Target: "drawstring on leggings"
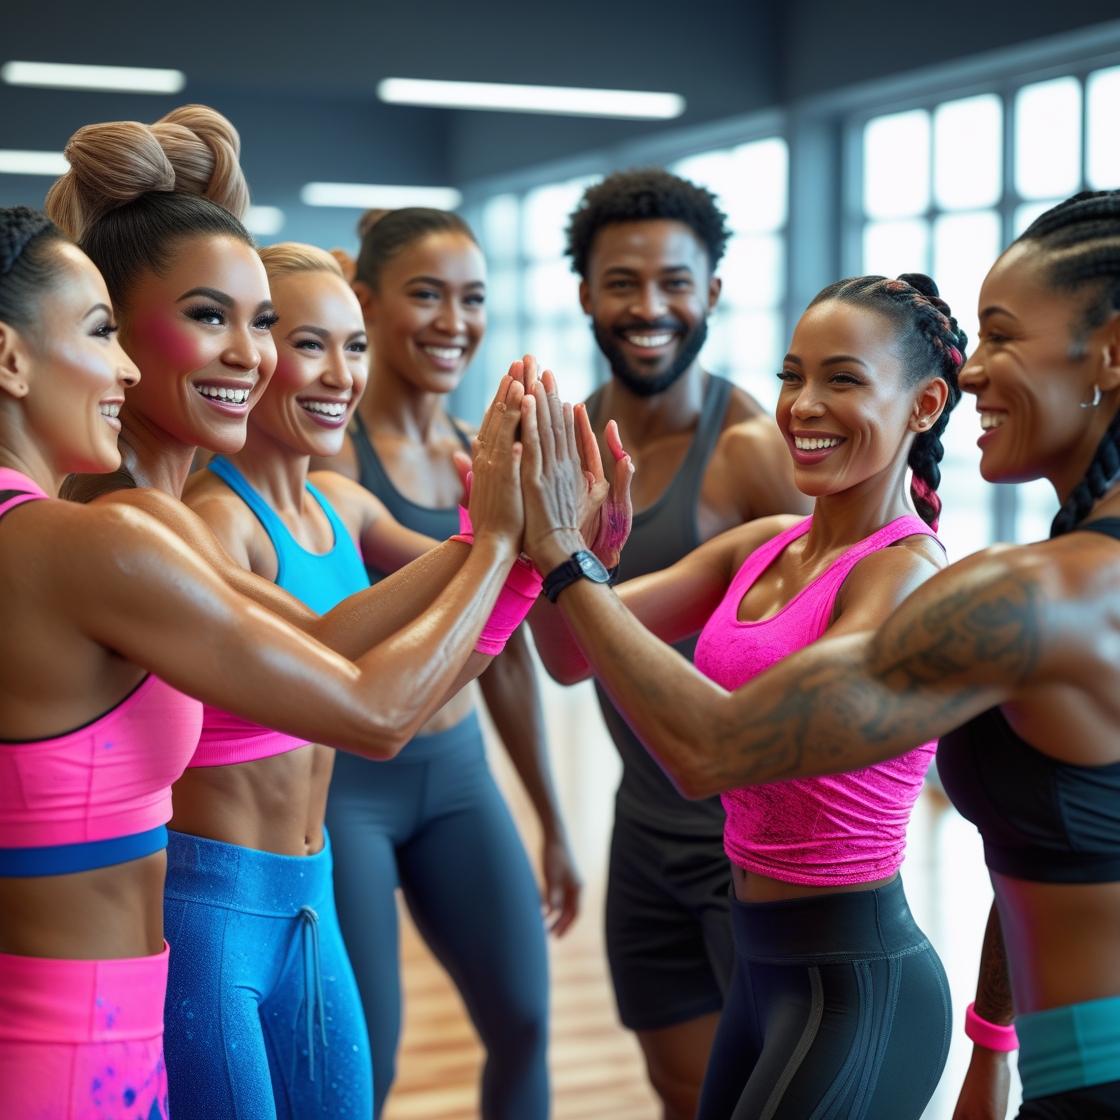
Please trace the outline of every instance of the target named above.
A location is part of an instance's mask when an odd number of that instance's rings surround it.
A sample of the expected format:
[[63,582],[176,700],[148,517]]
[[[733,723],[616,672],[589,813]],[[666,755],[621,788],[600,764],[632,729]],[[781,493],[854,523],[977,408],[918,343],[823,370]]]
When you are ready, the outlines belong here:
[[[299,916],[301,923],[301,949],[304,967],[304,993],[307,1018],[308,1042],[309,1079],[314,1082],[314,1033],[313,1029],[315,1010],[317,1005],[323,1047],[327,1050],[328,1044],[325,1023],[325,1003],[323,993],[319,933],[319,917],[315,909],[308,905],[300,907]],[[312,967],[308,969],[307,954],[309,939],[312,958]]]

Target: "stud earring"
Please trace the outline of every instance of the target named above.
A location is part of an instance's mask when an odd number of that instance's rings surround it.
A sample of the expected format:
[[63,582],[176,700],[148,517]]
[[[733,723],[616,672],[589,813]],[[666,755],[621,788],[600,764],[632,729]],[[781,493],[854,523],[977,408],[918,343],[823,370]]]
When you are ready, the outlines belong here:
[[1102,394],[1098,384],[1094,384],[1094,395],[1092,403],[1088,404],[1084,402],[1079,403],[1081,408],[1096,408],[1099,404],[1102,398]]

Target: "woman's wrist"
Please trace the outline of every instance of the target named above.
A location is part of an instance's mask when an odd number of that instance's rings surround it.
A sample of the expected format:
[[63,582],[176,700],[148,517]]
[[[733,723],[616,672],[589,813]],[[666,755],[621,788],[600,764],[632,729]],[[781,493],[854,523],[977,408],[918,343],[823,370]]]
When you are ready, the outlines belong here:
[[542,576],[546,576],[557,567],[565,562],[575,553],[586,548],[582,535],[575,529],[568,527],[559,527],[549,531],[535,542],[529,551],[535,565]]

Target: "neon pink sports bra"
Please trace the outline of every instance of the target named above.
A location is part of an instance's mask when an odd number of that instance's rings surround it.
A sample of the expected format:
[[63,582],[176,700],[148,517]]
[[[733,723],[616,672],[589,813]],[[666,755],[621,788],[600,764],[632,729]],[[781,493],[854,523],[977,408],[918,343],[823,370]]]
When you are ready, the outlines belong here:
[[[814,886],[852,884],[887,878],[902,864],[908,819],[937,744],[928,743],[892,760],[852,773],[788,780],[726,792],[721,797],[727,814],[724,835],[726,853],[734,863],[756,873],[787,882]],[[725,596],[702,631],[696,647],[695,666],[729,691],[736,689],[772,665],[825,635],[837,594],[854,565],[868,555],[910,535],[935,535],[922,519],[911,515],[896,519],[843,554],[821,576],[799,592],[775,616],[759,621],[738,621],[737,614],[744,594],[790,543],[810,530],[811,516],[767,542],[749,556],[735,576]]]
[[[107,866],[148,855],[167,845],[166,823],[171,817],[171,784],[181,775],[197,744],[202,721],[202,705],[150,674],[118,705],[91,723],[60,736],[23,742],[0,741],[0,876],[53,875]],[[0,518],[25,501],[52,500],[30,478],[7,468],[0,468]]]

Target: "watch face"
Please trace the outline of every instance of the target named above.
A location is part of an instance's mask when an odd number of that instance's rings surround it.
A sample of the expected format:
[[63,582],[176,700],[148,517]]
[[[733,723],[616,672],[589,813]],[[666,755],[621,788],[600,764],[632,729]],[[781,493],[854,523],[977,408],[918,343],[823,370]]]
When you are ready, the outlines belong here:
[[587,578],[597,583],[609,583],[609,573],[599,560],[589,551],[581,550],[575,557],[581,570]]

